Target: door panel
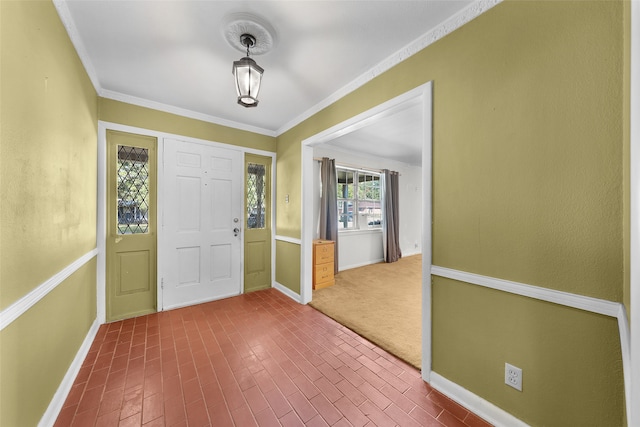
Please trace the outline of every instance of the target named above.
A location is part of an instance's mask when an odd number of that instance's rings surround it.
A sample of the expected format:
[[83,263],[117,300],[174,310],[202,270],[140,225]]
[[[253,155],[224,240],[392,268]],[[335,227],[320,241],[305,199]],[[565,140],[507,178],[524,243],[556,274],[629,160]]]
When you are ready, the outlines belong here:
[[245,292],[254,291],[271,287],[271,184],[271,158],[257,155],[245,154],[245,161],[245,245],[244,258],[245,270],[244,274]]
[[116,296],[139,292],[145,292],[150,290],[150,276],[148,268],[144,268],[140,267],[150,265],[149,251],[132,251],[134,252],[117,253],[118,260],[116,264],[117,286]]
[[164,185],[162,262],[161,267],[163,282],[163,308],[173,308],[236,295],[241,292],[241,278],[242,178],[242,153],[236,150],[214,147],[203,144],[167,139],[164,146],[164,166],[163,181]]
[[107,167],[107,211],[106,272],[106,313],[107,321],[113,321],[155,312],[156,308],[156,150],[157,138],[114,131],[107,131],[107,142],[108,162]]
[[247,243],[245,251],[247,255],[246,258],[246,270],[247,274],[253,274],[262,272],[266,269],[264,253],[267,250],[265,241],[255,241]]

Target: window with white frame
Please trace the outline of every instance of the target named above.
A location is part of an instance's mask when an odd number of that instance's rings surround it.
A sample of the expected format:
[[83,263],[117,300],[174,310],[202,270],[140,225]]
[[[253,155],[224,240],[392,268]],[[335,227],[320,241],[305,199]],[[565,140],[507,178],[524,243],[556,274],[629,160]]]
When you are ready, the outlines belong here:
[[382,219],[381,208],[380,173],[343,167],[336,166],[337,180],[338,230],[347,230],[380,228]]

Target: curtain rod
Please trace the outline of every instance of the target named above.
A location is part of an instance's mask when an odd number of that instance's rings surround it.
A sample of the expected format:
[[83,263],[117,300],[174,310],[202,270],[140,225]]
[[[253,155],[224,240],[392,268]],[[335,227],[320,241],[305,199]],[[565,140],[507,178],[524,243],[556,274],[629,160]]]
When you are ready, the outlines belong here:
[[[367,168],[360,166],[353,165],[342,163],[337,164],[337,167],[338,166],[352,169],[359,170],[366,172],[368,171],[382,174],[384,170],[380,169],[371,168]],[[321,162],[323,158],[315,157],[314,156],[313,160]],[[399,177],[403,175],[398,172]],[[393,173],[394,171],[389,170]]]
[[[370,168],[342,163],[340,163],[336,162],[336,166],[339,166],[358,170],[374,172],[378,173],[382,173],[383,171],[382,169]],[[320,158],[314,157],[313,160],[322,162],[322,158]]]

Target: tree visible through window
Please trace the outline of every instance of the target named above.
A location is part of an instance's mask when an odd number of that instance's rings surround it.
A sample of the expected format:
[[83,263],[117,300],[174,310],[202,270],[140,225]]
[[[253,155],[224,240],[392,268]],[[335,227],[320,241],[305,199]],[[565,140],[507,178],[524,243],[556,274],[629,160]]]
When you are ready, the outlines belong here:
[[346,168],[337,166],[336,168],[337,176],[338,228],[341,230],[356,229],[381,228],[381,207],[380,174],[373,172]]
[[118,146],[117,161],[117,193],[118,197],[117,218],[117,234],[139,234],[148,232],[149,224],[148,220],[149,202],[149,173],[148,150],[143,148],[124,146]]

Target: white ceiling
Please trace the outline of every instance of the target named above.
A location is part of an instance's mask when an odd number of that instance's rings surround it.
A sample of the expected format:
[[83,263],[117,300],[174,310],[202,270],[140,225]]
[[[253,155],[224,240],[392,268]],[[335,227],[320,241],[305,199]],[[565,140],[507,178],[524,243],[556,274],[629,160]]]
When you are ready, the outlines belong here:
[[384,114],[380,114],[376,120],[366,126],[327,142],[327,145],[369,156],[389,159],[416,166],[420,166],[422,162],[422,147],[423,139],[421,134],[423,127],[423,117],[422,98],[416,97],[401,104]]
[[[205,1],[53,0],[98,92],[102,96],[274,136],[278,135],[369,80],[376,75],[481,13],[472,0],[443,0],[261,1]],[[233,13],[250,13],[271,25],[275,31],[276,41],[272,51],[252,57],[265,70],[257,108],[245,108],[237,104],[231,69],[232,62],[245,55],[229,45],[223,35],[226,19]],[[379,141],[383,136],[398,141],[412,140],[406,118],[404,124],[398,126],[390,120],[374,129],[362,130],[358,138]],[[395,136],[393,129],[403,133]]]

